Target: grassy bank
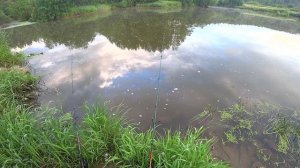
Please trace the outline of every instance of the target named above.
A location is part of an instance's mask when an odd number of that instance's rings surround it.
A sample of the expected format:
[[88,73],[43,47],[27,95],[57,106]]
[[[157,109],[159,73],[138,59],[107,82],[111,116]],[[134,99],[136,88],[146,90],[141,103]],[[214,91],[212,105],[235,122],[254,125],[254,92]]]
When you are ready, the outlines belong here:
[[179,1],[170,1],[164,0],[160,0],[158,1],[157,1],[149,3],[138,4],[137,6],[140,7],[156,8],[172,9],[176,8],[180,8],[182,7],[182,3]]
[[108,13],[111,11],[112,7],[110,4],[100,4],[98,5],[93,5],[79,6],[70,8],[68,11],[63,14],[63,17],[82,16],[83,15],[95,14],[99,14]]
[[[80,154],[76,140],[77,136],[75,129],[79,129],[79,133],[82,157],[92,166],[101,163],[111,163],[120,167],[149,167],[149,154],[152,134],[151,132],[141,133],[137,133],[134,128],[129,126],[123,127],[123,121],[118,117],[109,116],[106,109],[99,106],[88,106],[86,109],[87,114],[82,124],[77,128],[73,125],[73,120],[71,114],[62,114],[58,111],[53,110],[43,110],[43,115],[37,115],[20,106],[7,108],[1,117],[0,124],[0,132],[1,148],[0,163],[5,167],[77,167],[80,163]],[[156,167],[167,167],[171,168],[176,167],[227,167],[225,164],[215,161],[210,153],[212,141],[201,139],[202,129],[190,130],[184,136],[180,132],[168,133],[165,138],[159,137],[154,141],[153,159]]]
[[[214,160],[211,154],[212,141],[201,138],[203,129],[193,129],[188,131],[184,134],[177,132],[171,133],[168,131],[164,137],[158,135],[152,142],[152,132],[138,133],[134,127],[127,123],[118,115],[109,115],[111,110],[105,107],[97,105],[85,105],[85,116],[80,124],[74,124],[74,120],[71,113],[67,113],[56,109],[32,108],[26,101],[28,100],[27,94],[31,92],[36,86],[37,78],[33,77],[23,68],[24,56],[10,53],[3,33],[1,33],[0,54],[1,61],[0,72],[0,150],[0,163],[1,167],[78,167],[83,159],[88,162],[90,166],[94,166],[100,163],[116,165],[118,167],[149,167],[149,154],[151,143],[153,143],[153,162],[155,167],[164,167],[168,168],[179,167],[229,167],[221,162]],[[113,113],[120,114],[116,109]]]
[[293,8],[283,7],[267,6],[255,3],[246,3],[241,6],[238,8],[244,9],[261,12],[269,14],[276,16],[289,17],[296,17],[300,18],[300,8]]

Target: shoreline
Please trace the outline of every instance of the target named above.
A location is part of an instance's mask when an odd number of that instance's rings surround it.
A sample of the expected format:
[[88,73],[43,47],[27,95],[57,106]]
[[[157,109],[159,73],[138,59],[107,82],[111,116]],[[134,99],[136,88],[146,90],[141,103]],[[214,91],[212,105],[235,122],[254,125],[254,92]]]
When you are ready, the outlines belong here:
[[36,22],[32,22],[26,21],[22,22],[18,21],[15,21],[2,25],[4,27],[0,27],[3,31],[4,30],[18,27],[32,25],[38,23]]

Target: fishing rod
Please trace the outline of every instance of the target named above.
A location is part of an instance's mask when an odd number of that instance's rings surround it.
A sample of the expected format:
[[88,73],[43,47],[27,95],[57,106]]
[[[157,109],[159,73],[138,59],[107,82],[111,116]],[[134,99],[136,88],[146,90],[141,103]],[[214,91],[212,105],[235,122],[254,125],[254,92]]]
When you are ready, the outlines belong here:
[[160,99],[159,95],[160,91],[160,80],[161,76],[162,62],[162,51],[160,54],[160,60],[159,71],[157,81],[156,97],[155,108],[154,115],[152,119],[152,135],[149,157],[149,168],[152,168],[153,164],[153,152],[155,136],[157,125],[157,115]]
[[[80,138],[78,131],[78,126],[76,121],[75,110],[76,110],[74,106],[73,109],[73,121],[74,127],[76,134],[77,150],[78,148],[80,163],[80,168],[88,168],[88,164],[87,160],[83,157],[82,152],[82,148]],[[71,82],[72,98],[74,95],[74,88],[73,75],[74,77],[73,70],[73,55],[71,55]]]

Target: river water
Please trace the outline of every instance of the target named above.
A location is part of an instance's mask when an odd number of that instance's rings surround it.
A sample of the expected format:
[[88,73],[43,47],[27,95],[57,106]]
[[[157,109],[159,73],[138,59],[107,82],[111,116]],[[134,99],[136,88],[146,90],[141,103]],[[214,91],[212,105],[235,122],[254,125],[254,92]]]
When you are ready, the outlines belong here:
[[[10,35],[12,51],[34,54],[29,60],[30,65],[34,74],[42,77],[45,88],[39,98],[40,104],[60,107],[66,111],[71,111],[75,108],[80,109],[84,102],[94,103],[106,102],[111,108],[122,104],[129,110],[126,114],[126,118],[137,125],[142,131],[150,128],[156,98],[157,80],[159,72],[160,56],[162,64],[159,96],[160,100],[158,112],[159,129],[185,129],[190,126],[191,119],[202,111],[209,104],[220,107],[226,107],[236,103],[239,99],[244,98],[253,101],[263,101],[295,108],[299,107],[300,91],[300,20],[273,18],[230,9],[214,8],[204,9],[194,8],[175,11],[133,9],[117,10],[109,14],[75,18],[56,22],[35,24],[6,30]],[[217,143],[214,153],[218,158],[226,160],[234,167],[249,167],[268,166],[260,162],[252,148],[246,145],[229,145],[225,146],[221,143]],[[276,166],[281,167],[294,165],[284,163]],[[82,117],[84,112],[77,110],[77,115]]]

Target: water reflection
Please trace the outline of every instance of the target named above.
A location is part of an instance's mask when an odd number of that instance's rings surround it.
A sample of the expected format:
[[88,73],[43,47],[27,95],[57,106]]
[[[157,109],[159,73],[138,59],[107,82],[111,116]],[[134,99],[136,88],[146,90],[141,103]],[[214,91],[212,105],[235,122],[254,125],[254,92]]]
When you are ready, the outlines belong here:
[[[184,129],[188,127],[191,119],[201,111],[208,104],[213,104],[220,107],[225,107],[234,103],[241,97],[247,97],[253,100],[262,100],[287,106],[297,107],[300,96],[300,78],[299,74],[300,66],[300,54],[298,50],[300,46],[300,36],[290,33],[300,33],[300,27],[298,23],[281,20],[273,20],[240,14],[236,12],[216,9],[197,9],[172,13],[139,12],[134,10],[119,11],[108,17],[87,21],[78,19],[31,26],[9,30],[12,35],[12,50],[28,53],[43,53],[29,59],[35,74],[42,76],[49,91],[40,97],[41,104],[47,104],[53,101],[52,105],[59,106],[68,111],[78,108],[86,101],[92,103],[96,102],[99,97],[103,100],[110,101],[112,106],[124,103],[131,109],[126,116],[133,122],[138,123],[141,130],[149,129],[154,108],[156,83],[158,72],[160,54],[163,54],[162,67],[162,74],[159,112],[158,117],[160,128]],[[287,32],[279,31],[258,26],[270,27],[280,30],[286,30]],[[239,167],[238,163],[234,163],[235,167]],[[242,24],[254,24],[252,26]]]
[[103,17],[87,18],[87,17],[49,23],[44,23],[38,24],[6,30],[10,34],[12,47],[21,47],[25,45],[30,45],[32,41],[38,41],[42,38],[48,48],[52,48],[58,44],[63,44],[71,48],[82,48],[87,47],[89,42],[93,40],[96,34],[99,33],[107,37],[111,42],[116,44],[119,48],[136,49],[141,48],[150,51],[160,50],[171,48],[175,48],[183,42],[186,36],[190,35],[193,26],[203,26],[212,23],[228,23],[233,24],[256,25],[271,28],[277,30],[281,30],[293,33],[300,33],[300,22],[294,21],[273,19],[248,15],[243,15],[240,11],[219,9],[201,9],[195,8],[169,13],[145,12],[133,9],[118,11],[107,17]]
[[[232,103],[240,97],[245,97],[249,96],[256,99],[270,100],[275,103],[296,106],[300,91],[297,86],[300,82],[299,74],[300,54],[296,52],[300,41],[300,37],[290,34],[252,26],[243,26],[224,24],[212,24],[204,27],[194,27],[193,32],[175,51],[171,48],[163,51],[163,79],[162,83],[163,91],[162,95],[163,99],[171,99],[168,97],[176,97],[175,102],[181,101],[184,106],[169,109],[173,106],[168,106],[167,112],[164,113],[168,119],[163,123],[177,125],[178,122],[170,121],[168,111],[174,115],[174,111],[189,109],[194,115],[198,110],[198,103],[207,104],[217,101],[225,105]],[[44,54],[31,59],[31,63],[36,70],[46,73],[45,82],[48,86],[54,88],[70,85],[72,73],[75,84],[84,85],[85,89],[91,90],[106,89],[111,91],[105,93],[111,99],[117,99],[116,102],[135,100],[136,96],[152,95],[157,72],[159,52],[150,52],[143,49],[123,49],[112,43],[104,35],[96,35],[93,41],[88,43],[86,48],[71,49],[63,45],[57,45],[51,49],[43,50]],[[24,51],[36,50],[39,46],[44,49],[45,42],[32,42],[31,47],[25,46]],[[140,86],[141,82],[147,80],[147,84]],[[76,92],[84,93],[81,87]],[[187,114],[179,112],[179,117]],[[134,101],[128,104],[136,106]],[[73,65],[73,73],[71,69],[71,60]],[[90,83],[95,83],[91,88]],[[94,96],[88,96],[91,100]],[[192,104],[196,105],[194,110]],[[185,123],[184,120],[178,123]],[[124,92],[124,96],[119,95]],[[129,98],[134,94],[134,98]],[[127,93],[128,88],[131,92]],[[81,97],[83,95],[75,95]]]

